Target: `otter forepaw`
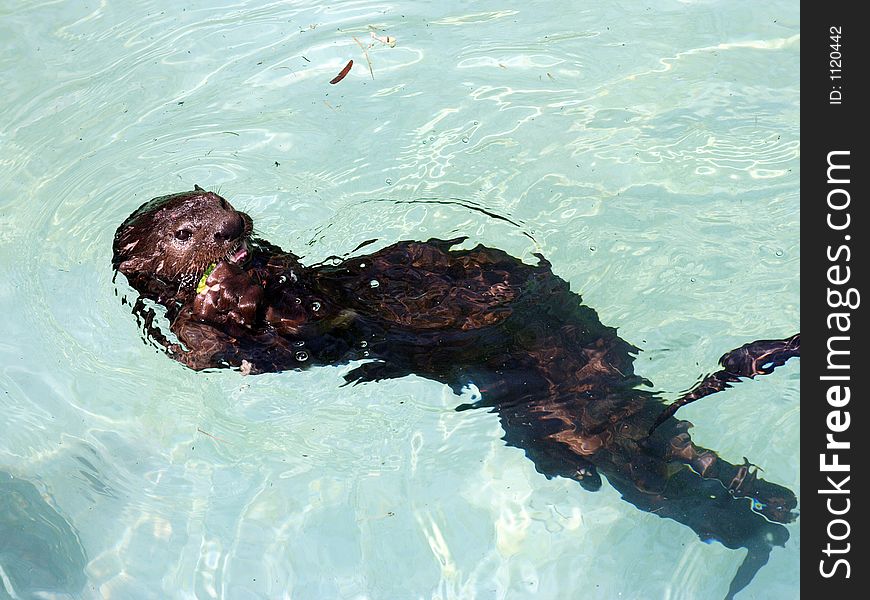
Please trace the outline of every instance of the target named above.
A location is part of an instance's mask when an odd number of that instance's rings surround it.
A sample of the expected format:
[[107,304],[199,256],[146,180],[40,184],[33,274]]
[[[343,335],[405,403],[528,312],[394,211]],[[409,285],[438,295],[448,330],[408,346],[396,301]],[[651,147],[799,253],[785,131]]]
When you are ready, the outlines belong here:
[[220,262],[207,277],[202,290],[194,299],[194,314],[200,321],[222,324],[240,325],[244,327],[250,327],[255,323],[263,292],[262,288],[250,278],[248,274],[237,266],[226,262]]

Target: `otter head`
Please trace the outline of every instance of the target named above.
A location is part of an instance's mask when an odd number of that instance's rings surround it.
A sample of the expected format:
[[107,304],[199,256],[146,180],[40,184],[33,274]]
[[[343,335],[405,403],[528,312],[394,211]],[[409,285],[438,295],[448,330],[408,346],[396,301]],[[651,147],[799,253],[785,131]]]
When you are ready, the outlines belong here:
[[116,231],[113,248],[113,267],[127,277],[134,287],[151,287],[158,282],[176,287],[194,284],[211,264],[223,260],[240,264],[248,258],[248,240],[252,227],[251,219],[244,213],[237,211],[222,197],[197,186],[194,191],[155,198],[139,207]]

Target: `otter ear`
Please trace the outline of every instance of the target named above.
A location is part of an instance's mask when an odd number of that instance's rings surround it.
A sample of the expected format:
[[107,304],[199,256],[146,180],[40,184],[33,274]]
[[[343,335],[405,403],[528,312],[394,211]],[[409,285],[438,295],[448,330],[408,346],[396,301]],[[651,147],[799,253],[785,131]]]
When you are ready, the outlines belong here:
[[194,191],[205,191],[204,189],[197,184],[195,184],[194,189]]

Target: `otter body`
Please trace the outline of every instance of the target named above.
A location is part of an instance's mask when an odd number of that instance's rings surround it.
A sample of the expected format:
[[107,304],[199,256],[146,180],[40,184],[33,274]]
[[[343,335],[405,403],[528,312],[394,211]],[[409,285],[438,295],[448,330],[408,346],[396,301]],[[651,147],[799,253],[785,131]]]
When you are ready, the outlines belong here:
[[[469,250],[451,249],[465,239],[398,242],[374,253],[304,267],[296,256],[262,240],[251,238],[251,219],[215,194],[199,189],[159,198],[143,205],[120,226],[115,237],[113,264],[141,295],[133,311],[143,317],[146,331],[171,357],[193,369],[236,368],[248,374],[364,360],[344,377],[351,382],[364,382],[415,374],[450,385],[456,392],[470,385],[480,390],[480,401],[461,409],[486,407],[499,415],[507,443],[523,449],[541,474],[573,478],[589,491],[601,487],[601,474],[636,507],[688,525],[704,540],[717,540],[731,548],[747,548],[749,553],[732,581],[729,597],[744,587],[767,561],[772,545],[783,545],[789,536],[783,524],[795,519],[796,498],[788,488],[759,479],[750,463],[732,464],[691,442],[688,423],[672,416],[679,406],[723,389],[742,378],[767,373],[799,353],[799,335],[783,340],[761,340],[723,355],[722,367],[670,407],[639,385],[649,384],[632,371],[637,350],[597,317],[539,255],[537,265],[526,264],[500,250],[479,246]],[[176,344],[161,334],[143,300],[164,304]]]

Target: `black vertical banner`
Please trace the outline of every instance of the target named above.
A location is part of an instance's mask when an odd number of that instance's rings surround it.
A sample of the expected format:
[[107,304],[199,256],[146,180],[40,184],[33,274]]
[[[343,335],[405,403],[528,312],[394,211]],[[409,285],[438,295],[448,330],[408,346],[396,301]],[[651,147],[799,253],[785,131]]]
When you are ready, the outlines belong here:
[[865,367],[866,309],[867,240],[870,222],[865,208],[870,167],[867,163],[867,112],[870,105],[864,80],[870,60],[864,20],[858,13],[861,3],[803,3],[802,9],[801,72],[801,193],[802,392],[801,397],[802,476],[801,518],[801,590],[804,598],[827,597],[841,599],[865,598],[870,587],[870,570],[866,562],[868,541],[864,515],[868,508],[870,425],[862,379]]

